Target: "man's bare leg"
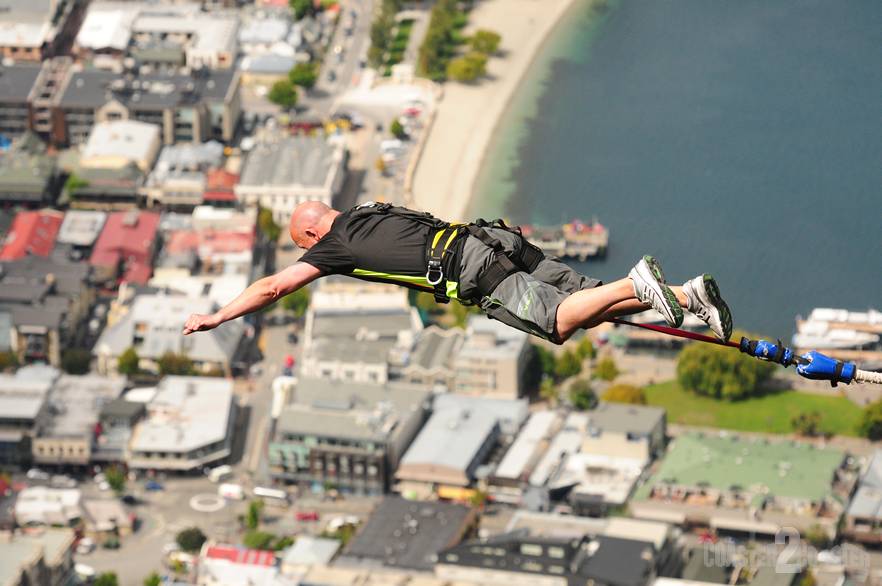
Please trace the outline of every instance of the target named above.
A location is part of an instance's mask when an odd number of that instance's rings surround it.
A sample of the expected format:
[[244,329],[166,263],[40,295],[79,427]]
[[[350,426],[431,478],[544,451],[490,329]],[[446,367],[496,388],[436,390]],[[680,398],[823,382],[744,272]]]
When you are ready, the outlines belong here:
[[[578,330],[591,328],[610,318],[637,313],[646,310],[650,306],[636,299],[633,282],[630,278],[625,278],[609,284],[576,292],[563,301],[558,308],[556,319],[556,331],[561,342],[566,340]],[[674,292],[681,307],[686,307],[686,298],[681,287],[670,287]]]

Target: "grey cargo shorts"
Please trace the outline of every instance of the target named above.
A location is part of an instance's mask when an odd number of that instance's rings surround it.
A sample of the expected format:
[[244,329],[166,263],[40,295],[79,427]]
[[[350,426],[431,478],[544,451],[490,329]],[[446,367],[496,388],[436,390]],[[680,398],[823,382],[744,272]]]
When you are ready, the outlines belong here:
[[[490,294],[480,299],[479,305],[488,316],[520,330],[553,342],[559,342],[555,328],[557,310],[562,301],[576,291],[596,287],[602,284],[600,280],[583,276],[555,257],[545,257],[532,273],[516,272],[505,278]],[[493,250],[476,238],[468,236],[463,245],[459,285],[459,296],[463,299],[475,298],[477,277],[493,262]],[[497,227],[486,230],[501,242],[507,251],[513,251],[518,243],[519,236]]]

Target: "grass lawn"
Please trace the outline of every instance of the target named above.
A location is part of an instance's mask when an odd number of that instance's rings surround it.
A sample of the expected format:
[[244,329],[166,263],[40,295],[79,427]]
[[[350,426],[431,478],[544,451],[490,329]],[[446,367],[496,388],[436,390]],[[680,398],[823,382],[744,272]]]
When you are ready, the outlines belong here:
[[862,409],[846,398],[832,394],[828,396],[794,391],[786,391],[735,402],[722,401],[695,395],[680,388],[678,383],[672,381],[646,387],[645,391],[648,404],[663,407],[667,410],[668,422],[689,425],[715,427],[743,431],[777,433],[792,433],[791,417],[804,412],[817,411],[822,414],[821,429],[837,435],[856,436]]

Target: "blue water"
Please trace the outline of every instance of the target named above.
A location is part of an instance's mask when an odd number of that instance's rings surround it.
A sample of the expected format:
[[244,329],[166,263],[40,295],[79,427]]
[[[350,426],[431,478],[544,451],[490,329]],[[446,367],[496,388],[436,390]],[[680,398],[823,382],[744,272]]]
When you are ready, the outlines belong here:
[[670,0],[660,1],[620,0],[601,15],[584,2],[573,9],[539,57],[501,123],[476,186],[474,215],[503,215],[514,222],[555,223],[570,217],[598,218],[611,229],[611,246],[607,259],[578,266],[582,271],[608,280],[625,275],[640,254],[652,253],[660,259],[670,282],[680,282],[702,271],[715,274],[740,326],[770,336],[788,336],[794,329],[794,317],[820,305],[858,309],[882,306],[882,11],[878,0]]

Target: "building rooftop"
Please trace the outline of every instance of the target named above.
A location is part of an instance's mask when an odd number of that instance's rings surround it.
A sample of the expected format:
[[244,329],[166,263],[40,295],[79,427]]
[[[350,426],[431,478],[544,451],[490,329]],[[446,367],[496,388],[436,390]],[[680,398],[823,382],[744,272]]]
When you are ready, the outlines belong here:
[[540,411],[532,414],[501,461],[494,474],[497,478],[515,481],[525,479],[524,475],[529,472],[528,467],[530,463],[536,456],[541,445],[549,440],[559,420],[558,414],[553,411]]
[[598,518],[529,511],[520,509],[515,511],[506,528],[505,532],[524,532],[528,535],[535,538],[579,539],[586,535],[593,536],[601,535],[651,543],[657,551],[661,551],[666,541],[672,537],[672,526],[666,523],[618,517],[606,517]]
[[[0,66],[0,101],[8,103],[24,103],[32,90],[41,69],[40,64],[16,64]],[[4,35],[0,32],[0,44],[5,44],[2,38]],[[0,23],[0,31],[4,28],[2,23]]]
[[402,384],[389,384],[381,385],[302,377],[291,395],[290,403],[284,407],[278,420],[277,426],[278,432],[369,441],[384,442],[400,431],[402,422],[421,409],[429,394],[420,387]]
[[843,462],[844,453],[834,448],[818,448],[811,444],[788,441],[770,442],[759,440],[742,440],[735,436],[704,436],[697,434],[680,435],[670,444],[665,458],[652,478],[638,489],[637,498],[649,496],[653,486],[659,483],[690,487],[702,486],[728,492],[736,486],[745,491],[765,493],[777,497],[804,499],[817,503],[830,494],[835,472]]
[[9,197],[19,201],[41,202],[45,195],[47,188],[57,173],[55,158],[44,153],[13,149],[6,153],[0,155],[0,198]]
[[237,79],[237,73],[233,70],[202,70],[199,75],[186,75],[179,73],[139,73],[136,79],[129,80],[122,74],[96,69],[87,69],[73,73],[60,98],[60,108],[97,108],[114,99],[131,108],[142,110],[158,110],[196,102],[222,102]]
[[188,452],[200,447],[223,441],[227,436],[233,400],[233,384],[231,380],[221,378],[168,376],[161,381],[156,394],[147,406],[148,416],[136,426],[131,439],[131,451],[136,452]]
[[465,506],[451,503],[411,501],[395,496],[388,496],[377,506],[366,523],[349,543],[343,555],[350,560],[372,560],[387,566],[429,571],[433,568],[437,555],[441,550],[454,544],[466,534],[474,518],[473,510]]
[[93,126],[87,142],[82,152],[81,159],[83,165],[88,167],[88,160],[93,158],[110,157],[120,157],[132,162],[136,162],[149,159],[156,143],[160,140],[160,129],[158,125],[132,120],[117,120],[99,123]]
[[489,436],[499,428],[505,428],[512,434],[528,416],[528,405],[526,400],[493,399],[452,394],[442,394],[435,398],[432,408],[432,414],[404,456],[399,469],[399,478],[410,477],[409,467],[428,467],[458,472],[468,476],[478,463],[476,459],[480,456]]
[[599,402],[595,409],[588,411],[590,432],[605,431],[636,434],[648,434],[654,430],[665,417],[665,409],[658,407],[626,404],[611,402]]
[[[89,262],[94,266],[117,267],[122,261],[126,261],[128,271],[145,265],[149,270],[150,259],[161,215],[156,213],[132,210],[121,212],[114,212],[110,214],[96,242]],[[125,280],[145,283],[150,274],[148,270],[147,278],[136,279],[129,275],[124,275]]]
[[212,313],[216,307],[210,298],[179,295],[156,294],[137,296],[127,314],[114,324],[105,328],[95,346],[95,353],[117,356],[134,344],[136,330],[141,340],[137,347],[137,352],[141,358],[157,359],[167,352],[186,353],[193,361],[228,363],[233,359],[244,333],[244,323],[240,320],[234,320],[199,336],[180,336],[181,328],[191,313]]
[[4,540],[0,545],[0,584],[18,584],[18,580],[23,569],[27,568],[35,557],[41,555],[48,565],[53,567],[60,563],[66,553],[73,545],[75,535],[73,529],[63,528],[55,528],[27,534],[14,533],[8,541]]
[[66,213],[58,234],[56,241],[63,244],[69,244],[77,246],[92,246],[101,232],[107,217],[107,213],[99,211],[79,210],[71,210]]
[[267,186],[284,187],[291,186],[316,187],[324,186],[342,154],[342,146],[322,136],[298,136],[284,136],[271,142],[259,142],[247,155],[239,181],[239,186]]
[[[0,298],[6,298],[6,294],[17,287],[26,288],[29,296],[19,300],[20,302],[41,300],[51,290],[57,295],[69,297],[79,297],[84,284],[89,278],[91,271],[91,267],[85,263],[61,259],[54,255],[48,257],[28,256],[22,259],[0,263]],[[51,286],[47,283],[48,275],[52,275]]]
[[341,542],[335,539],[329,539],[305,535],[298,537],[294,544],[285,551],[282,563],[286,565],[327,565],[334,558],[341,546]]
[[21,47],[40,48],[44,42],[53,37],[57,27],[56,19],[63,9],[64,0],[37,0],[30,2],[23,0],[3,0],[0,12],[0,45]]
[[76,45],[93,50],[108,50],[125,51],[129,44],[132,32],[131,27],[138,13],[139,4],[132,2],[121,3],[117,2],[95,2],[90,5],[76,38]]
[[278,570],[274,552],[251,549],[229,545],[215,545],[211,544],[204,547],[199,563],[199,571],[200,583],[224,584],[226,586],[275,586],[280,583],[276,581]]
[[101,499],[89,499],[82,502],[87,524],[91,528],[97,531],[112,531],[117,528],[132,528],[132,521],[130,516],[118,498],[103,498]]
[[23,419],[28,420],[35,419],[44,406],[49,391],[53,384],[53,379],[32,379],[17,373],[13,375],[0,374],[0,425],[5,420]]
[[144,404],[137,402],[127,400],[123,398],[118,398],[108,402],[103,405],[100,415],[100,419],[109,418],[121,418],[130,420],[144,411]]
[[49,396],[48,404],[51,417],[46,421],[46,425],[40,433],[41,437],[78,437],[87,436],[92,433],[104,406],[121,396],[126,383],[125,377],[112,378],[96,375],[62,375],[56,382]]
[[429,371],[452,368],[452,360],[463,342],[464,332],[458,328],[442,329],[434,326],[425,329],[419,334],[409,361],[408,367]]
[[0,261],[6,261],[19,259],[29,255],[42,256],[48,256],[54,248],[57,234],[63,221],[64,213],[55,210],[47,209],[38,211],[23,211],[18,213],[0,251]]
[[882,520],[882,450],[874,450],[866,469],[859,482],[857,490],[852,499],[847,511],[848,516],[864,519],[871,519]]
[[482,315],[474,315],[469,317],[467,325],[465,341],[462,345],[458,355],[459,360],[505,359],[517,357],[528,343],[528,334],[512,328],[496,320],[492,320]]

